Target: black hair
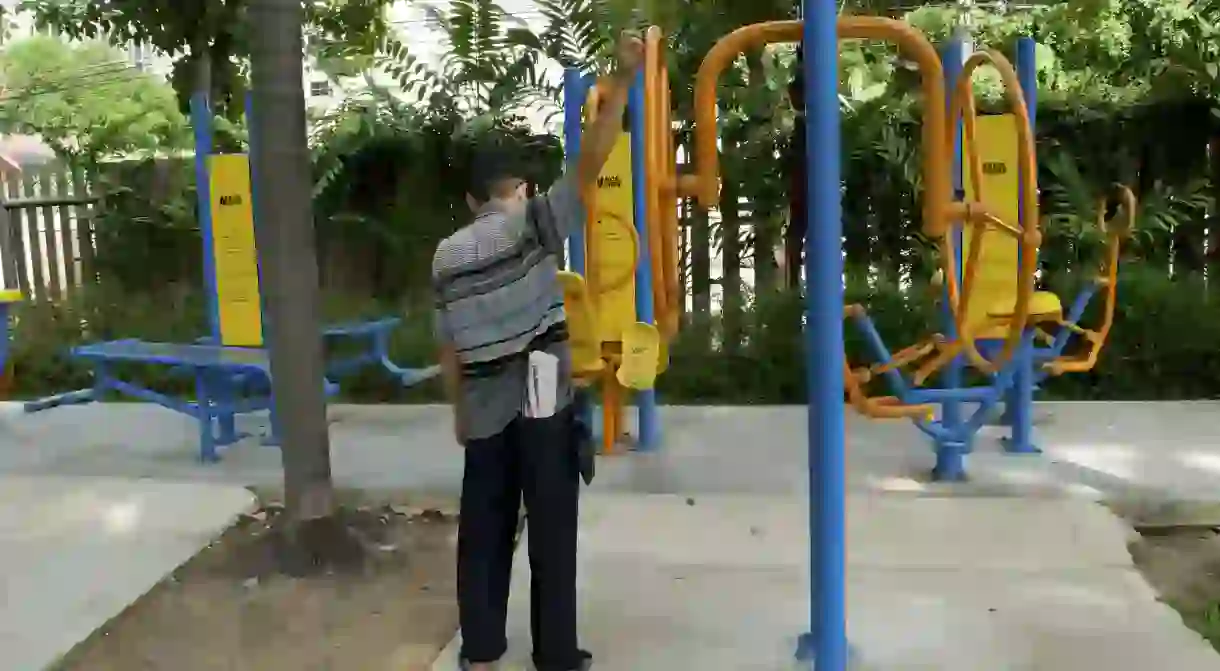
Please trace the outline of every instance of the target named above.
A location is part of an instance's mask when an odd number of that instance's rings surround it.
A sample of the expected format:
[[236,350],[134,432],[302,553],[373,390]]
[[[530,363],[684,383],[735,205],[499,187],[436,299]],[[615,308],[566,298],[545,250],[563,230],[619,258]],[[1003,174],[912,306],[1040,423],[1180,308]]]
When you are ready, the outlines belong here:
[[492,136],[483,139],[473,147],[470,158],[467,191],[477,202],[484,203],[491,199],[498,183],[515,178],[526,180],[526,174],[517,144],[501,137]]

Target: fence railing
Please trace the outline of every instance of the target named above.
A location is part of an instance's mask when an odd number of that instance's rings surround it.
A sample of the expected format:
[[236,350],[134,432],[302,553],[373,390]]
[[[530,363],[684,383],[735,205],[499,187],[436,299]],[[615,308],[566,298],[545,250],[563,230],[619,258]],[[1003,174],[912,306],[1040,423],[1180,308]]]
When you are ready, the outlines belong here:
[[0,179],[0,285],[10,289],[19,289],[31,300],[61,299],[82,286],[96,281],[93,265],[96,250],[92,220],[98,198],[90,193],[89,182],[82,172],[71,173],[61,166],[47,166],[40,170],[17,175],[7,175]]

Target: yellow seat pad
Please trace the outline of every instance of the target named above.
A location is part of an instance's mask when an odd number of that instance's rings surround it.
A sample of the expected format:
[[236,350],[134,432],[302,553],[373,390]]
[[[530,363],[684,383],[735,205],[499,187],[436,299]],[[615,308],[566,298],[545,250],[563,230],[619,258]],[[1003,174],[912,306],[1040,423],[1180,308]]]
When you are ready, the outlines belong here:
[[[1034,321],[1057,321],[1061,319],[1062,313],[1062,303],[1058,296],[1052,292],[1036,291],[1031,296],[1029,307],[1029,314]],[[1012,316],[1015,308],[1015,298],[993,303],[987,313],[989,317],[1002,319]]]
[[560,271],[557,276],[562,290],[569,334],[569,342],[572,359],[573,376],[584,377],[599,373],[605,368],[605,362],[602,357],[601,346],[596,336],[594,315],[584,279],[581,275],[566,271]]
[[628,325],[623,331],[622,352],[622,363],[616,374],[618,381],[626,388],[640,390],[651,389],[655,383],[661,356],[661,340],[659,331],[651,324],[637,322]]

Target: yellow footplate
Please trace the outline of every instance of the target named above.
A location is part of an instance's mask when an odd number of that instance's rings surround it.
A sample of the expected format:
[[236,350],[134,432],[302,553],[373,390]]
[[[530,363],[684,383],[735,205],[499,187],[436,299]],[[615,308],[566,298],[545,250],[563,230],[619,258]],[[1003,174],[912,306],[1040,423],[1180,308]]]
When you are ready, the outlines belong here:
[[617,372],[617,380],[625,387],[638,390],[651,389],[655,383],[661,356],[661,342],[659,333],[656,327],[650,324],[637,322],[627,325],[623,333],[622,352],[622,363]]
[[596,336],[595,322],[584,279],[580,274],[564,271],[557,273],[563,293],[574,376],[583,378],[600,373],[605,365],[601,355],[601,346]]

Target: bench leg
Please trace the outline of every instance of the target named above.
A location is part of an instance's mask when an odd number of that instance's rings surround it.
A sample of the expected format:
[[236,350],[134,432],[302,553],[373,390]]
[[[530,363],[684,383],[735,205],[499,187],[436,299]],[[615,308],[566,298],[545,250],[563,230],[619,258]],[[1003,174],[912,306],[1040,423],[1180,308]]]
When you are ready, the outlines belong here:
[[199,431],[200,447],[200,461],[207,463],[213,463],[219,460],[216,441],[213,431],[213,409],[208,380],[208,373],[202,369],[196,369],[195,373],[196,391],[196,417]]
[[236,395],[236,387],[242,383],[239,378],[223,373],[213,373],[212,379],[210,380],[216,402],[216,412],[218,433],[216,440],[218,445],[227,446],[235,443],[243,437],[237,433],[235,421],[236,414],[231,408]]
[[269,427],[267,432],[262,439],[262,445],[273,447],[281,447],[279,418],[274,398],[272,398],[269,411]]

